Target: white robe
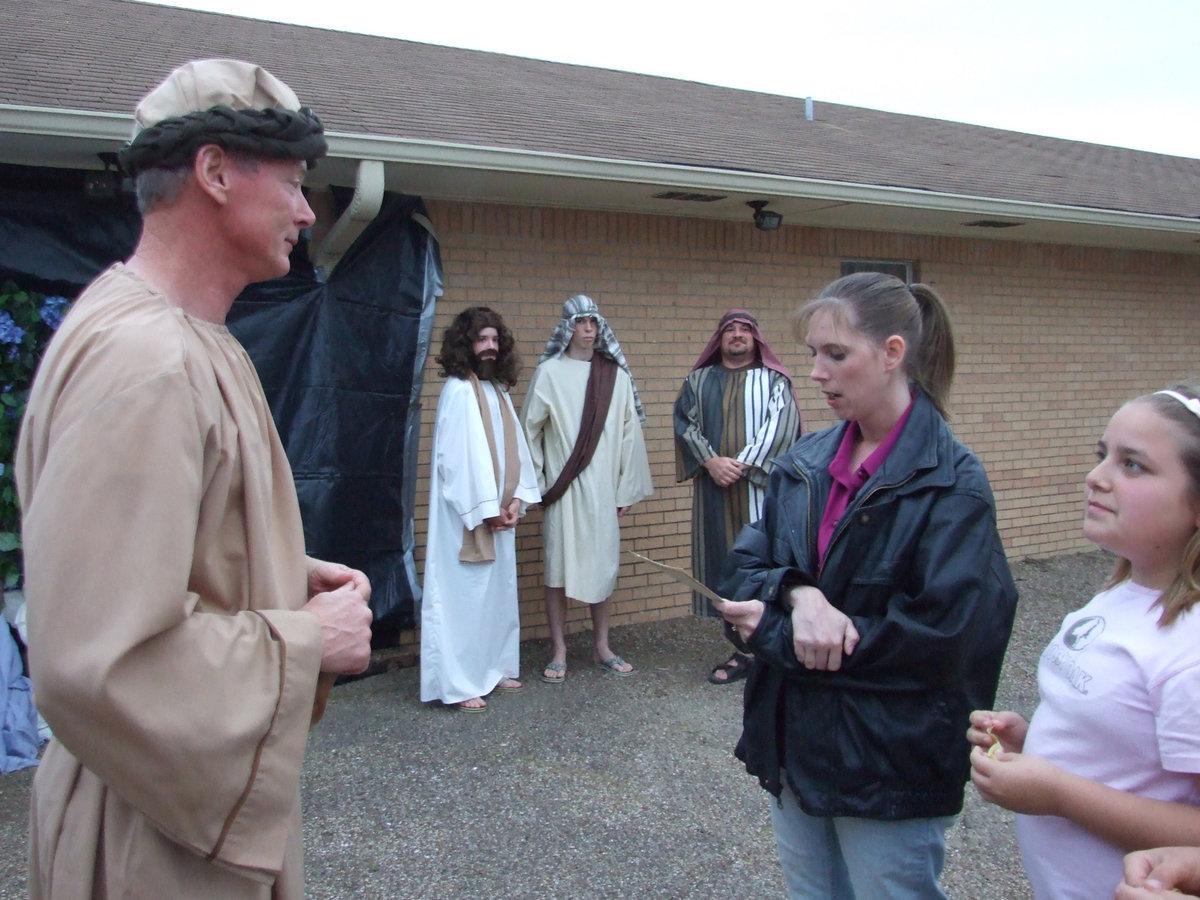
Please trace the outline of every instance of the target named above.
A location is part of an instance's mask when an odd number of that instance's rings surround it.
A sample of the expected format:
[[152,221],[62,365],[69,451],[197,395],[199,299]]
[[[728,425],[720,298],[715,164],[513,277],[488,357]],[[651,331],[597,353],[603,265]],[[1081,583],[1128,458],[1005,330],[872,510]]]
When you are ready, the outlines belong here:
[[[589,604],[602,602],[613,593],[619,568],[620,536],[617,508],[630,506],[652,494],[651,478],[641,425],[635,407],[631,380],[625,371],[619,369],[603,431],[591,462],[570,485],[559,501],[547,508],[543,522],[546,586],[564,588],[567,597]],[[572,452],[581,420],[591,363],[563,355],[542,362],[535,372],[522,411],[522,421],[542,492],[552,485]]]
[[[452,377],[445,383],[438,401],[430,478],[430,497],[421,622],[421,701],[439,700],[448,704],[486,695],[505,677],[519,677],[519,627],[515,529],[494,532],[496,561],[463,564],[459,560],[464,528],[471,529],[500,512],[500,494],[477,400],[469,381]],[[517,424],[520,475],[515,493],[522,509],[541,500],[528,447]],[[505,458],[501,402],[513,413],[511,398],[488,381],[481,384],[490,408],[498,458],[503,473]]]

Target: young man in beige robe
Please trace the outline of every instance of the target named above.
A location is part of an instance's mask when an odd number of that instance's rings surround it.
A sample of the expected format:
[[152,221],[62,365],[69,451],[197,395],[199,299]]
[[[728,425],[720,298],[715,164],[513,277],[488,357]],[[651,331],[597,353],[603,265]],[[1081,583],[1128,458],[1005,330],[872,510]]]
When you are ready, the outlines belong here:
[[[610,600],[619,570],[620,536],[619,521],[632,505],[652,494],[651,478],[641,424],[645,417],[630,371],[615,336],[592,299],[581,293],[565,301],[562,317],[546,346],[526,396],[521,415],[545,509],[543,522],[545,598],[553,656],[541,675],[544,682],[561,685],[566,677],[566,597],[589,605],[593,626],[593,662],[614,676],[630,676],[634,667],[615,653],[609,643]],[[595,379],[607,368],[611,393],[605,409],[589,401]],[[581,430],[594,434],[590,459],[572,472]]]
[[298,780],[308,731],[336,674],[360,673],[370,658],[369,584],[361,571],[306,558],[292,477],[254,368],[223,322],[231,304],[246,284],[287,274],[291,249],[314,218],[301,190],[307,162],[326,151],[320,122],[283,83],[255,65],[231,60],[203,60],[179,68],[141,102],[135,115],[135,136],[121,158],[136,182],[145,227],[133,257],[101,274],[77,300],[43,358],[31,395],[17,453],[32,675],[40,709],[55,734],[33,783],[29,892],[34,897],[298,898],[303,896]]

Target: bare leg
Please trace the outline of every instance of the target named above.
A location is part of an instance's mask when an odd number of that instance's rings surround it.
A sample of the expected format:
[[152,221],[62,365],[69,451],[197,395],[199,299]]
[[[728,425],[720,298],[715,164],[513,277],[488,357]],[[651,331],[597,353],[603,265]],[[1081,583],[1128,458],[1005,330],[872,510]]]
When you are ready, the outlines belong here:
[[565,677],[565,666],[567,652],[565,634],[566,602],[564,587],[554,588],[547,586],[545,590],[545,601],[552,648],[552,663],[564,668],[554,670],[547,668],[544,673],[545,678],[559,680]]
[[[592,604],[590,608],[593,626],[593,657],[595,662],[601,663],[616,656],[612,651],[609,642],[610,599],[606,599],[600,603]],[[632,673],[633,667],[626,662],[613,667],[614,673]]]

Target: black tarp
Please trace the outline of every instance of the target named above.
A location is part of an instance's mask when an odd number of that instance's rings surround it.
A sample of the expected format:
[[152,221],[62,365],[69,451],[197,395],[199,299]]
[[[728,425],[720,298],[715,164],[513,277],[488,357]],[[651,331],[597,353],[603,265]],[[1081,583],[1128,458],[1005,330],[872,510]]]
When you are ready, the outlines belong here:
[[115,190],[107,195],[90,195],[85,188],[85,172],[0,165],[0,279],[12,279],[26,289],[74,298],[89,281],[114,261],[130,256],[141,230],[141,221],[132,195]]
[[[441,295],[442,277],[438,247],[419,199],[388,194],[380,212],[324,282],[309,262],[305,243],[293,255],[293,271],[285,278],[249,286],[234,304],[227,321],[255,362],[293,469],[309,553],[363,569],[372,581],[376,646],[394,643],[397,632],[414,626],[420,590],[414,562],[413,517],[419,428],[421,375],[428,349],[436,298]],[[73,297],[102,269],[131,253],[140,230],[140,218],[127,192],[99,198],[85,194],[83,173],[0,166],[0,278],[11,278],[26,288]]]
[[235,303],[227,320],[254,360],[291,463],[304,519],[306,544],[310,554],[361,568],[371,580],[376,645],[391,644],[399,630],[414,627],[419,590],[413,555],[413,522],[422,371],[428,351],[435,302],[442,289],[440,257],[420,199],[388,194],[379,214],[350,248],[325,283],[317,281],[305,260],[293,259],[293,272],[286,278],[249,287]]

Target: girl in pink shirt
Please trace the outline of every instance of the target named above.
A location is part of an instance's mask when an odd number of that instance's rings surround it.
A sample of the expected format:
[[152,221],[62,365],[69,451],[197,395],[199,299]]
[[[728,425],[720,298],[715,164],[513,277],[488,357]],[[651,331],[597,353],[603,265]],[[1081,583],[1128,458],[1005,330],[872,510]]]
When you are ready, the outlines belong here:
[[1192,610],[1200,597],[1200,382],[1187,382],[1131,401],[1115,412],[1098,444],[1099,462],[1086,478],[1085,536],[1120,559],[1104,591],[1067,618],[1040,660],[1038,675],[1040,703],[1030,723],[1014,712],[975,711],[971,716],[972,780],[986,800],[1017,812],[1017,834],[1037,900],[1109,898],[1121,879],[1125,852],[1162,845],[1200,843],[1200,614]]

